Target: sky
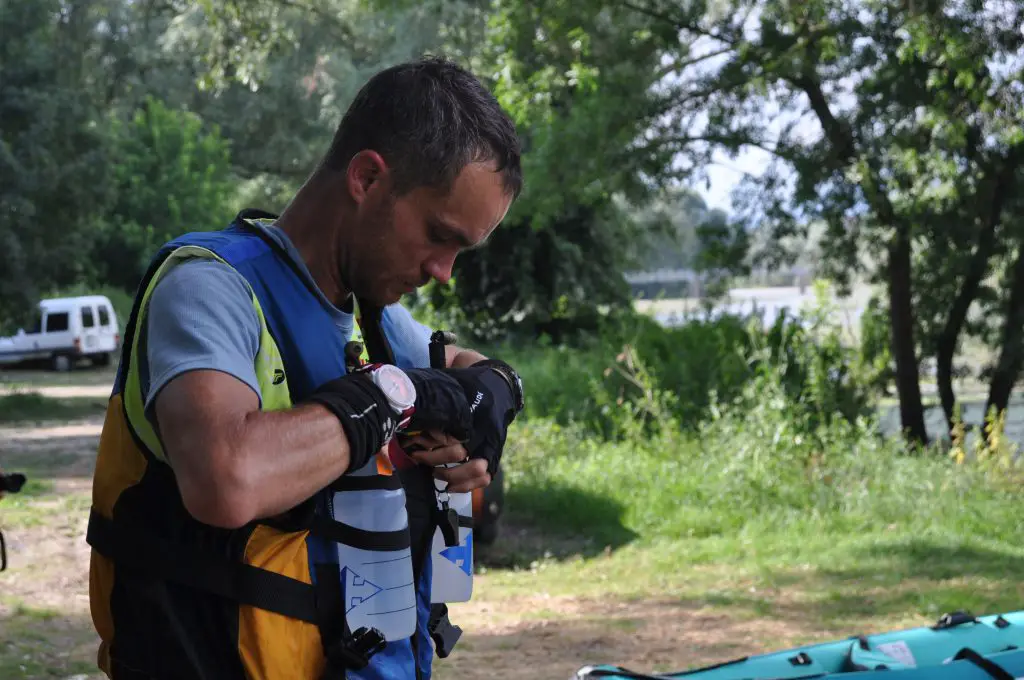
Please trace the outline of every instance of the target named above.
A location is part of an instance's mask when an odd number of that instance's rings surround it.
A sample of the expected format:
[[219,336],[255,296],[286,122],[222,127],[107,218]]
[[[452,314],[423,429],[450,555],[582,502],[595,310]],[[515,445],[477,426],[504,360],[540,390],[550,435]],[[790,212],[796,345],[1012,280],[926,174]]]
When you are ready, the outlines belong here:
[[760,175],[762,171],[768,162],[768,154],[762,151],[752,149],[743,152],[734,159],[727,158],[722,154],[716,154],[717,162],[707,170],[710,186],[702,183],[694,189],[705,199],[710,209],[719,208],[731,213],[731,199],[730,194],[745,174]]

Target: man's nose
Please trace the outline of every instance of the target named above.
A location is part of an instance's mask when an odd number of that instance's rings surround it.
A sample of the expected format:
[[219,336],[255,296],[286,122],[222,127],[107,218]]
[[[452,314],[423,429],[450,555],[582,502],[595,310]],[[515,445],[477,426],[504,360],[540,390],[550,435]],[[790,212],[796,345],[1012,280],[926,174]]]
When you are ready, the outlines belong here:
[[425,269],[428,275],[442,284],[447,284],[452,275],[452,271],[457,252],[449,252],[431,259],[427,261]]

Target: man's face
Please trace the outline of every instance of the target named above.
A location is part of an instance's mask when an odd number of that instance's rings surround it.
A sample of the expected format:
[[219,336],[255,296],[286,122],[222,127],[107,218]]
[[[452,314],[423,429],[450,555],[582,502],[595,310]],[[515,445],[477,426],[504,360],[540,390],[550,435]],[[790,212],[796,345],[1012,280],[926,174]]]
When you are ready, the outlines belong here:
[[382,306],[396,302],[404,295],[426,284],[432,278],[444,284],[450,279],[455,258],[463,250],[481,244],[503,219],[513,200],[505,191],[501,174],[494,171],[492,163],[473,162],[467,165],[457,177],[448,194],[422,186],[396,198],[386,176],[367,189],[358,203],[355,230],[350,245],[352,250],[343,264],[346,284],[356,296]]

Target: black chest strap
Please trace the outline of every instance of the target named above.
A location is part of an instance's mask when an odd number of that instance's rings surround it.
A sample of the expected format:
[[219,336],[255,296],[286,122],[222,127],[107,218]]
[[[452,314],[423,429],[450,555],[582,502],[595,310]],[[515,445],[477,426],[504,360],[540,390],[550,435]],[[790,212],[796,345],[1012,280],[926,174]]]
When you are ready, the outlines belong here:
[[[437,508],[434,479],[430,469],[418,465],[397,471],[405,490],[410,532],[414,581],[418,583],[430,554],[434,534],[439,524],[439,512]],[[371,362],[395,364],[394,352],[382,329],[382,308],[358,300],[360,330]],[[451,652],[462,633],[461,629],[450,622],[446,605],[442,603],[431,604],[427,630],[435,644],[435,651],[440,658],[446,658]],[[431,345],[431,365],[435,366],[444,362],[443,348],[439,355]],[[459,517],[459,526],[471,526],[471,518]],[[413,642],[415,650],[418,643],[414,635]]]

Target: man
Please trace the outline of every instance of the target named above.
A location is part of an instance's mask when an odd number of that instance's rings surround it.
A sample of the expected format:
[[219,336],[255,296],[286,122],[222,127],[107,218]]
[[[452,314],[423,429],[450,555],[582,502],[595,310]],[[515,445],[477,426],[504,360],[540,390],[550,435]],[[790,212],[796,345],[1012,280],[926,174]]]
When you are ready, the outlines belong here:
[[[523,407],[521,384],[512,367],[468,349],[446,347],[446,370],[428,368],[428,333],[397,301],[432,278],[447,282],[457,253],[484,243],[521,191],[519,145],[512,122],[474,76],[442,59],[428,59],[387,69],[368,81],[350,106],[324,159],[279,218],[246,210],[224,231],[184,235],[161,248],[138,291],[99,448],[88,539],[93,549],[89,584],[94,623],[102,639],[97,662],[111,678],[429,678],[431,668],[429,562],[421,543],[435,527],[425,492],[436,477],[458,493],[487,485],[499,462],[507,427]],[[357,317],[374,363],[354,370],[345,361]],[[395,578],[397,586],[385,588],[353,572],[355,564]],[[364,604],[385,602],[384,593],[405,604],[372,612],[352,625]],[[361,623],[380,622],[386,645]],[[406,454],[394,445],[405,431]]]

